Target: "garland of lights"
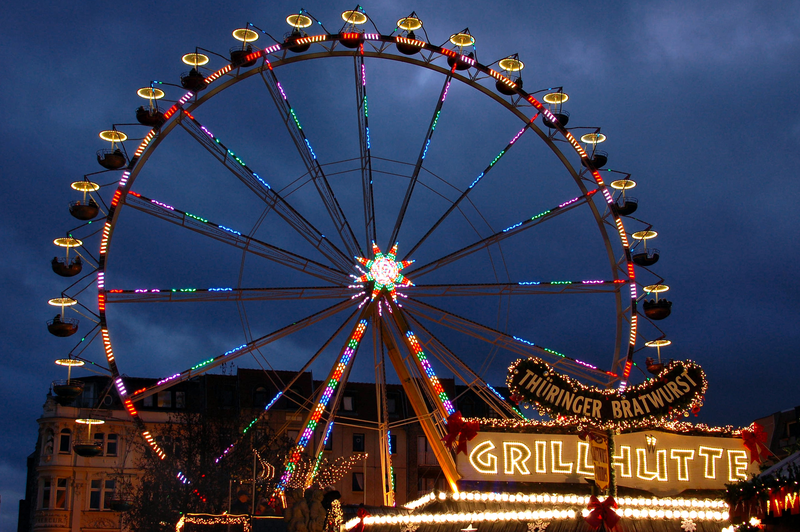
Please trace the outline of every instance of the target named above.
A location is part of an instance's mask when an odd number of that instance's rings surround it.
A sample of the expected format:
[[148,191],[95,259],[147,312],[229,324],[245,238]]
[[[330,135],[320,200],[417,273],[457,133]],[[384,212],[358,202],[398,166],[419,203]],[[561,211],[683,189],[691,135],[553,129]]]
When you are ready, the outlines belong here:
[[250,516],[244,515],[232,515],[190,514],[182,515],[175,527],[176,532],[181,532],[185,524],[190,524],[207,525],[211,526],[216,525],[224,525],[241,524],[243,532],[252,532],[252,527],[250,521]]
[[[574,423],[580,422],[600,428],[621,430],[659,425],[664,421],[665,414],[674,419],[689,415],[689,412],[700,407],[708,385],[703,370],[694,361],[673,361],[654,379],[650,379],[638,385],[628,387],[621,391],[614,389],[604,389],[588,386],[566,375],[557,373],[543,360],[531,357],[527,359],[518,359],[508,369],[507,385],[513,396],[525,405],[535,404],[539,414]],[[592,403],[591,412],[610,409],[614,401],[630,403],[650,389],[655,397],[661,392],[662,409],[653,402],[653,413],[647,405],[647,414],[639,407],[642,413],[628,419],[609,419],[610,416],[591,418],[585,408],[579,408],[577,413],[572,404],[567,405],[560,399],[569,392],[578,399],[585,398],[585,403]],[[688,393],[669,395],[672,400],[668,405],[665,397],[669,390],[666,385],[656,389],[662,383],[672,383],[677,378],[686,377],[688,371],[692,371],[698,382],[694,385]],[[544,396],[543,390],[561,390],[557,400],[544,403],[535,401],[538,395]],[[527,386],[521,386],[529,375],[533,375],[530,370],[537,370],[542,377],[530,391]]]
[[[516,433],[562,434],[568,431],[576,430],[579,432],[584,429],[585,422],[562,418],[553,420],[531,420],[509,419],[479,418],[471,418],[480,422],[482,430],[494,432]],[[703,424],[696,424],[675,420],[663,422],[643,423],[635,427],[617,427],[616,433],[622,433],[644,429],[656,429],[675,434],[701,436],[733,437],[741,437],[741,429],[735,429],[730,425],[719,427],[714,427]]]
[[[581,516],[585,517],[590,513],[586,506],[591,498],[583,495],[505,493],[477,492],[430,493],[405,505],[404,509],[414,511],[422,509],[434,502],[444,502],[448,500],[493,503],[499,502],[519,505],[521,509],[503,510],[488,508],[484,511],[398,514],[386,514],[352,519],[345,523],[345,529],[350,530],[362,521],[365,525],[378,524],[417,525],[422,524],[495,522],[504,521],[571,520]],[[637,519],[724,521],[728,519],[728,505],[721,499],[652,498],[637,498],[625,497],[617,500],[619,508],[614,511],[621,517]]]
[[[291,489],[313,487],[322,488],[333,485],[339,481],[359,463],[368,457],[367,453],[346,457],[340,457],[330,461],[326,458],[317,463],[316,460],[309,459],[298,462],[293,475],[285,484],[286,489]],[[312,470],[316,470],[313,483],[309,486],[306,485],[306,480]]]

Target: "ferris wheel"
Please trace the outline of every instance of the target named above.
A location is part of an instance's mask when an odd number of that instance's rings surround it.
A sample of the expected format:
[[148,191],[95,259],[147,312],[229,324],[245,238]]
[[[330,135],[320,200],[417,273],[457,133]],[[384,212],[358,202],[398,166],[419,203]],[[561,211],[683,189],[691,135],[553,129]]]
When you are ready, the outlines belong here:
[[[570,97],[561,87],[525,92],[522,79],[525,64],[517,53],[485,64],[478,61],[475,37],[466,29],[452,33],[441,45],[433,44],[416,12],[398,20],[394,31],[385,35],[362,9],[343,12],[341,26],[332,33],[307,11],[286,17],[290,30],[278,40],[252,23],[231,33],[238,44],[224,57],[199,47],[181,58],[191,69],[173,84],[156,80],[137,91],[146,102],[136,110],[137,121],[148,129],[130,152],[124,143],[132,140],[116,126],[100,134],[111,146],[96,155],[104,171],[71,184],[81,198],[70,205],[72,215],[85,223],[54,242],[68,254],[53,260],[53,270],[64,277],[77,276],[87,262],[95,270],[84,282],[97,283],[96,329],[120,397],[156,453],[166,455],[149,434],[134,403],[247,355],[263,366],[297,371],[324,367],[328,377],[303,407],[304,421],[281,481],[290,480],[301,452],[319,456],[332,429],[344,382],[356,374],[355,359],[369,359],[368,372],[377,384],[382,448],[388,448],[385,386],[396,374],[450,484],[459,478],[452,455],[441,443],[445,424],[458,405],[442,383],[443,375],[467,386],[502,418],[525,417],[489,384],[517,357],[537,356],[583,381],[602,386],[624,386],[631,377],[635,352],[648,340],[664,347],[663,332],[652,322],[669,316],[671,302],[657,296],[668,288],[650,269],[660,253],[647,243],[658,233],[634,217],[638,202],[626,193],[637,184],[624,172],[606,168],[610,155],[597,147],[607,139],[598,127],[576,127],[568,109]],[[78,320],[63,315],[78,304],[81,280],[54,300],[62,312],[47,326],[56,336],[69,336],[78,331]],[[154,385],[135,391],[126,388],[125,372],[162,370],[164,376]],[[101,241],[95,255],[83,243],[93,236]],[[297,377],[281,383],[279,395],[289,393]],[[647,292],[655,292],[656,300],[641,302]],[[177,98],[164,108],[168,93]],[[99,184],[108,173],[115,180]]]

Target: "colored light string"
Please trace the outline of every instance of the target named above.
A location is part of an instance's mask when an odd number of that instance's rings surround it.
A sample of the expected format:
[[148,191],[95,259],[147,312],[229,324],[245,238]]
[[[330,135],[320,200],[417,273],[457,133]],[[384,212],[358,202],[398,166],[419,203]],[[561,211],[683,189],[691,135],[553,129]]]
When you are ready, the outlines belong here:
[[407,331],[406,336],[414,354],[424,371],[442,406],[448,415],[452,414],[456,411],[453,406],[436,375],[427,357],[419,343],[416,337],[412,331]]
[[541,346],[530,341],[517,336],[511,336],[516,341],[540,349],[550,354],[566,359],[593,370],[613,377],[617,377],[617,374],[606,370],[600,369],[593,365],[575,358],[566,355],[552,349]]
[[367,326],[368,321],[362,318],[356,326],[343,351],[341,357],[316,405],[304,430],[300,436],[287,463],[285,471],[277,488],[282,491],[290,480],[302,456],[301,456],[308,444],[330,400],[340,383],[341,379],[358,348]]

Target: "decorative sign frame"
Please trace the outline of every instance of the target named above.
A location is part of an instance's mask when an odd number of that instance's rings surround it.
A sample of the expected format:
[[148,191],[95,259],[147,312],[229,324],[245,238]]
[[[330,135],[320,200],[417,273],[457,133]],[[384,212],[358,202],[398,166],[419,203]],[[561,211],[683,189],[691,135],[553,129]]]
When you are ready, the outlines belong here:
[[537,405],[540,413],[569,422],[582,423],[601,428],[625,429],[640,426],[650,426],[686,415],[692,410],[700,407],[707,388],[705,374],[699,365],[691,361],[673,361],[655,377],[641,384],[620,390],[598,388],[585,385],[565,375],[555,372],[552,367],[542,360],[534,357],[518,360],[511,365],[507,379],[507,384],[513,399]]

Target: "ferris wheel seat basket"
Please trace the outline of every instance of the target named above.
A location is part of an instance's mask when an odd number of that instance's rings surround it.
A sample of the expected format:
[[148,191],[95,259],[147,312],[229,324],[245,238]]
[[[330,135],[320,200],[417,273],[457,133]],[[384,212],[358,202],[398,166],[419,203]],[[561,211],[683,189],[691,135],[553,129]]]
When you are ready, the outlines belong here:
[[665,364],[661,362],[656,362],[655,359],[648,357],[645,361],[646,368],[650,373],[654,375],[658,375],[664,368]]
[[[452,68],[455,64],[455,68],[457,71],[461,71],[469,69],[471,65],[468,63],[457,58],[452,57],[448,57],[447,60],[448,65]],[[467,56],[471,58],[474,54],[471,51]]]
[[103,167],[110,170],[114,170],[119,169],[125,166],[127,162],[124,154],[118,149],[106,149],[97,151],[97,156],[98,163]]
[[191,71],[183,73],[180,78],[182,87],[193,92],[198,92],[206,88],[207,84],[204,77],[200,72],[193,68]]
[[[399,42],[396,45],[397,50],[401,53],[405,55],[414,55],[421,50],[421,46],[414,44]],[[410,32],[407,37],[410,39],[415,39],[415,36]]]
[[103,450],[101,445],[92,441],[76,441],[73,446],[75,453],[82,457],[95,457],[101,455]]
[[284,46],[290,51],[294,53],[301,53],[307,51],[310,47],[312,43],[298,44],[291,44],[296,41],[296,40],[307,36],[307,34],[299,29],[295,29],[294,31],[288,32],[284,35]]
[[78,201],[70,203],[69,211],[72,216],[80,220],[92,220],[99,214],[99,207],[95,202],[83,203]]
[[78,329],[79,320],[72,318],[60,318],[58,319],[48,320],[47,325],[48,331],[52,334],[58,337],[67,337],[76,333]]
[[[592,165],[597,169],[601,168],[607,164],[608,158],[608,153],[604,151],[598,150],[594,152],[594,153],[591,159]],[[581,159],[583,166],[587,166],[587,159]]]
[[140,124],[151,127],[160,127],[165,120],[164,115],[161,109],[151,110],[149,107],[141,106],[136,109],[136,119]]
[[[502,81],[498,80],[495,85],[497,90],[502,94],[510,96],[517,94],[515,90]],[[523,84],[522,79],[518,77],[514,82],[518,88],[522,88]]]
[[52,389],[56,396],[55,399],[61,406],[67,406],[75,401],[74,400],[82,394],[83,390],[83,383],[79,381],[70,381],[58,380],[52,382]]
[[660,320],[664,319],[670,315],[671,311],[672,302],[665,299],[661,299],[657,301],[653,300],[645,300],[643,304],[645,315],[652,320]]
[[649,266],[655,264],[659,259],[659,251],[656,249],[650,249],[639,253],[635,253],[632,257],[634,263],[640,266]]
[[355,49],[359,47],[364,41],[363,35],[361,34],[356,38],[345,38],[345,35],[352,35],[350,34],[340,34],[340,38],[339,42],[346,48]]
[[[553,114],[561,126],[566,126],[569,121],[570,115],[568,111],[561,110],[563,111],[555,112]],[[548,128],[555,129],[555,123],[544,116],[543,122]]]
[[633,197],[621,197],[613,204],[618,214],[623,216],[627,216],[634,213],[638,207],[638,199]]
[[82,269],[82,261],[79,256],[68,262],[63,258],[54,257],[51,262],[52,270],[61,277],[71,277],[80,273]]
[[231,63],[235,67],[250,67],[256,64],[256,60],[254,59],[249,61],[245,61],[246,56],[252,53],[253,49],[252,45],[248,45],[244,50],[241,46],[234,47],[229,50]]

